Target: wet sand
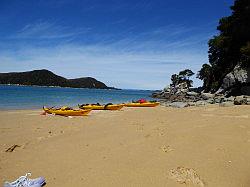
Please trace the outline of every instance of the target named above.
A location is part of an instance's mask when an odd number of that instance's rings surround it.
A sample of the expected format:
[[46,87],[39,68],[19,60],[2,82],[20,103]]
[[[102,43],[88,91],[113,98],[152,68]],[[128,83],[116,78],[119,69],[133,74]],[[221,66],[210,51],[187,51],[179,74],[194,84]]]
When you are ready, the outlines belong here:
[[[103,111],[91,112],[88,117],[76,117],[72,118],[48,115],[40,115],[41,110],[31,110],[1,111],[0,116],[0,180],[2,185],[5,180],[11,181],[28,172],[32,172],[32,177],[45,176],[48,187],[89,186],[157,186],[184,187],[189,186],[234,187],[250,187],[250,106],[220,107],[216,106],[200,107],[192,107],[181,109],[158,107],[153,108],[125,108],[120,111]],[[7,152],[5,151],[13,145],[17,145],[13,151]]]

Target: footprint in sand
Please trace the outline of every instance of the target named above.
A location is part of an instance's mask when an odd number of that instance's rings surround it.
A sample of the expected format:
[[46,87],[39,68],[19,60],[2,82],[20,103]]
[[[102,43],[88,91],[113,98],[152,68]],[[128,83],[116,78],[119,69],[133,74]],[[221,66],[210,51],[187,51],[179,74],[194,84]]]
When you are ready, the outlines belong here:
[[136,130],[139,131],[143,131],[144,129],[144,124],[136,123],[131,124],[134,126],[136,126]]
[[144,129],[144,125],[138,125],[137,127],[137,131],[143,131]]
[[169,146],[164,145],[159,148],[163,151],[163,152],[168,153],[174,150]]
[[160,136],[164,136],[166,134],[164,132],[160,132],[158,135]]
[[37,137],[38,142],[39,141],[41,141],[46,138],[44,137]]
[[27,142],[20,147],[23,149],[25,149],[29,144],[29,142]]
[[45,140],[43,139],[50,138],[56,136],[60,136],[58,135],[63,134],[66,132],[62,130],[61,129],[60,134],[54,133],[51,131],[49,131],[47,136],[45,136],[37,137],[37,140],[40,141]]
[[191,168],[179,167],[176,169],[172,169],[169,173],[169,178],[170,178],[181,184],[184,184],[188,186],[191,185],[199,187],[204,187],[205,185],[204,183],[194,169]]
[[165,136],[166,127],[158,127],[153,129],[153,130],[157,131],[159,136]]

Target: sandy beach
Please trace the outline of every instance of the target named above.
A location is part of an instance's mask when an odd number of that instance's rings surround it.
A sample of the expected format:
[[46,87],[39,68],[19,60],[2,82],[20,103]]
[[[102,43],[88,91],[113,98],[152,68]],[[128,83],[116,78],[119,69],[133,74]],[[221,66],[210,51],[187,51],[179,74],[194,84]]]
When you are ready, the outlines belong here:
[[[23,110],[1,111],[0,116],[0,180],[2,185],[4,181],[12,181],[28,172],[32,172],[32,178],[44,176],[48,187],[91,186],[159,186],[179,187],[186,186],[237,187],[250,187],[250,166],[249,162],[250,154],[250,106],[221,107],[213,105],[205,107],[191,107],[182,109],[168,108],[160,106],[153,108],[125,108],[120,111],[101,111],[91,112],[89,116],[72,118],[48,115],[40,115],[42,110]],[[5,152],[12,145],[18,145],[13,151]]]

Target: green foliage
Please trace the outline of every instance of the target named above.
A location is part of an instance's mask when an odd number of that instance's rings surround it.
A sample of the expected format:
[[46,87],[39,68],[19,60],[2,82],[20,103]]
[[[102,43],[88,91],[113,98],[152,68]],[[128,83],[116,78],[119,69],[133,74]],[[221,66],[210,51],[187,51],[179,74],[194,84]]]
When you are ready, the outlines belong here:
[[248,42],[245,46],[241,47],[241,48],[240,50],[242,55],[241,58],[242,65],[245,67],[249,67],[250,63],[250,42]]
[[[213,79],[212,72],[212,67],[208,64],[203,64],[201,70],[198,72],[197,77],[198,78],[204,81],[204,88],[209,88],[211,87],[211,83]],[[207,91],[206,89],[205,91]]]
[[185,69],[185,70],[179,72],[179,76],[183,79],[187,79],[191,76],[195,74],[189,69]]
[[191,87],[193,83],[193,81],[188,79],[190,78],[190,77],[194,75],[194,74],[190,69],[186,69],[182,71],[181,70],[177,76],[177,74],[173,74],[171,77],[172,84],[171,85],[175,87],[177,85],[181,83],[186,82],[189,88],[190,87]]
[[234,4],[231,8],[232,12],[231,16],[220,18],[219,24],[217,28],[220,32],[219,36],[214,36],[208,43],[209,47],[208,56],[210,65],[207,64],[202,66],[202,67],[198,74],[198,78],[204,81],[203,85],[206,91],[214,91],[219,88],[222,81],[226,74],[230,72],[236,65],[240,65],[248,67],[250,66],[250,4],[250,0],[236,0]]
[[90,77],[74,79],[67,79],[63,77],[61,77],[47,70],[34,70],[34,71],[15,73],[0,73],[0,84],[13,84],[28,85],[49,86],[71,87],[76,88],[101,88],[103,89],[108,88],[105,84],[95,79]]
[[173,74],[171,77],[172,85],[174,85],[174,86],[178,84],[179,80],[179,76],[177,74]]

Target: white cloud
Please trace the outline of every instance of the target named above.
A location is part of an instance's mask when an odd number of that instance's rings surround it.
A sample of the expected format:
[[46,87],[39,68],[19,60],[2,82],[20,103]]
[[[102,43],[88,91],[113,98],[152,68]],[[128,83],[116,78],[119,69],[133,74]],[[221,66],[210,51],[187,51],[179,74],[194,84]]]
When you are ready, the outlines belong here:
[[[60,39],[61,43],[52,45],[34,45],[34,43],[16,44],[14,51],[12,43],[9,48],[0,44],[0,64],[2,72],[17,71],[27,71],[33,69],[48,69],[59,75],[69,78],[84,77],[89,76],[94,77],[110,86],[121,88],[160,89],[166,86],[170,81],[170,75],[186,68],[192,69],[195,73],[199,70],[202,64],[207,62],[207,39],[213,34],[207,33],[199,34],[199,29],[177,25],[170,25],[166,27],[158,28],[139,34],[127,34],[125,32],[118,37],[113,35],[107,36],[104,34],[97,37],[96,35],[88,35],[99,42],[88,44],[83,42],[75,41],[68,42],[68,38],[75,35],[82,34],[86,31],[77,31],[45,22],[37,22],[39,23],[27,25],[15,35],[16,39],[36,38],[45,39]],[[201,81],[195,80],[196,87]],[[98,40],[98,38],[106,38],[103,40]]]
[[125,88],[158,89],[164,87],[169,81],[170,75],[179,71],[184,68],[190,68],[197,71],[201,63],[205,61],[206,56],[193,53],[177,52],[169,54],[167,53],[139,53],[121,52],[113,48],[102,46],[89,46],[67,45],[48,48],[41,48],[27,47],[20,49],[14,53],[7,53],[1,52],[0,60],[0,64],[5,72],[12,71],[24,71],[32,69],[48,69],[60,75],[71,78],[87,76],[91,76],[105,82],[110,86]]
[[89,28],[83,28],[75,30],[73,30],[67,27],[60,26],[54,23],[38,21],[34,23],[25,25],[24,27],[15,34],[11,36],[11,38],[18,39],[56,39],[72,37],[82,34],[86,33],[91,29]]

